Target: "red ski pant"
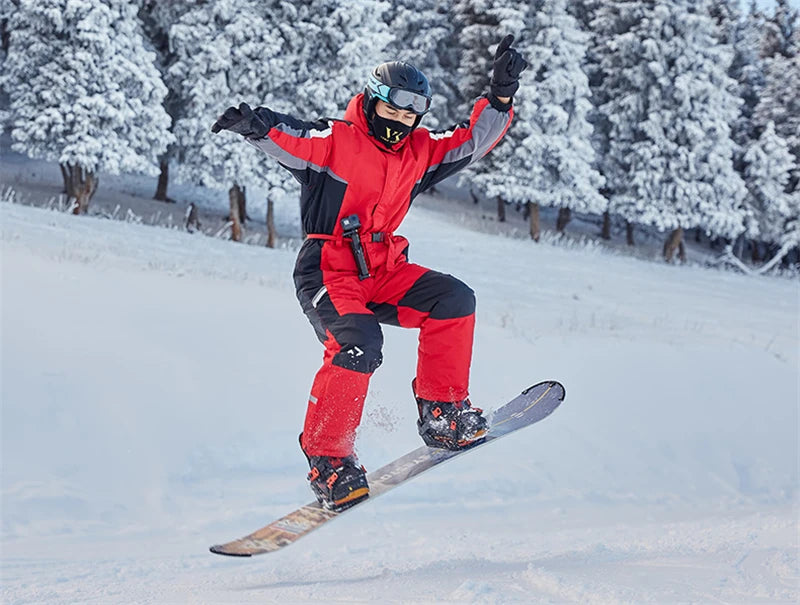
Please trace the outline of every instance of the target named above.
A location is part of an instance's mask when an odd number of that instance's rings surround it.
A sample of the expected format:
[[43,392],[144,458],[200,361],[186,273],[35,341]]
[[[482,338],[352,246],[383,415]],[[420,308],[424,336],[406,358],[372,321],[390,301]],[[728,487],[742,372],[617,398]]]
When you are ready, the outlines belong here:
[[325,348],[322,366],[316,375],[311,391],[303,430],[302,447],[307,454],[343,457],[353,453],[356,429],[359,425],[371,375],[382,362],[383,336],[380,323],[420,329],[415,389],[418,396],[433,401],[460,401],[468,396],[469,372],[471,362],[475,314],[475,299],[473,291],[458,279],[406,261],[403,255],[400,260],[370,267],[373,277],[361,281],[353,270],[337,271],[325,270],[321,242],[307,241],[300,253],[295,272],[298,299]]

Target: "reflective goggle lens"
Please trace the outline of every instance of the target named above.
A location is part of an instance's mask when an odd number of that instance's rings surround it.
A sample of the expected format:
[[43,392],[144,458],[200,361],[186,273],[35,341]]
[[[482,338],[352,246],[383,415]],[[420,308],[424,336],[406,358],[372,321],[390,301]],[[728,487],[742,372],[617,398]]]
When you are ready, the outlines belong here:
[[421,94],[406,90],[397,88],[392,88],[378,81],[374,76],[370,76],[368,82],[371,89],[376,96],[388,103],[400,109],[405,109],[410,110],[420,115],[424,114],[430,109],[431,99]]
[[418,114],[426,113],[430,107],[431,99],[420,94],[401,89],[391,89],[389,96],[391,104],[401,109],[409,109]]

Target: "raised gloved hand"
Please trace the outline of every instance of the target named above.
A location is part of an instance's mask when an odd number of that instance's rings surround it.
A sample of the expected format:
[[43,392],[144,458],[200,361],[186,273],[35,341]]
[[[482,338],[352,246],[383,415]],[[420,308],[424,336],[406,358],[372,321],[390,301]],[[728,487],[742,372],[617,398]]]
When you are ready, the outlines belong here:
[[511,45],[514,40],[514,35],[508,35],[499,43],[494,57],[493,72],[490,89],[492,94],[496,97],[512,97],[519,88],[519,78],[521,73],[528,65],[524,58]]
[[241,103],[238,108],[234,107],[230,107],[218,118],[211,128],[212,133],[217,133],[223,130],[228,130],[249,138],[263,138],[273,125],[268,124],[245,103]]

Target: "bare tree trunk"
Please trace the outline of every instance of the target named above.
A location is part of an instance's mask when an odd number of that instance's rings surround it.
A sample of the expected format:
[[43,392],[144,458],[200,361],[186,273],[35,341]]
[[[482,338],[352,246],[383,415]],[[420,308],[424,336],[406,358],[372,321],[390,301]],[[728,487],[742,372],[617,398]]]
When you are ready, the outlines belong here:
[[497,204],[498,222],[505,222],[506,218],[506,205],[504,200],[499,196],[497,196],[496,200]]
[[611,222],[610,215],[609,211],[605,211],[603,215],[603,219],[601,233],[601,237],[606,240],[611,240]]
[[733,253],[737,258],[742,258],[746,242],[746,237],[742,234],[740,234],[732,246]]
[[627,245],[631,246],[635,246],[634,235],[634,225],[630,221],[626,221],[626,237]]
[[167,193],[169,180],[169,164],[167,160],[163,159],[160,162],[160,172],[157,184],[157,188],[154,197],[155,200],[168,202],[172,202]]
[[268,197],[267,204],[266,222],[267,228],[267,236],[266,247],[271,248],[275,247],[276,232],[274,220],[274,203],[272,199]]
[[231,239],[237,242],[241,242],[243,233],[240,212],[240,206],[241,190],[238,184],[234,184],[229,190],[230,220],[232,224],[231,229]]
[[540,219],[539,206],[537,203],[529,202],[527,204],[529,216],[529,220],[530,236],[534,241],[538,242],[540,238]]
[[755,240],[751,240],[751,259],[754,264],[760,263],[762,260],[761,247],[759,242]]
[[62,164],[62,175],[66,174],[66,186],[68,199],[72,204],[72,208],[73,214],[86,214],[88,211],[89,203],[96,190],[99,183],[99,178],[92,172],[79,165],[66,165],[66,171]]
[[238,203],[239,209],[239,216],[242,223],[244,225],[248,219],[246,208],[246,187],[241,187],[239,197]]
[[59,165],[61,172],[64,186],[63,193],[69,194],[70,178],[70,174],[68,166],[66,164],[60,163]]
[[679,227],[670,234],[670,235],[665,242],[663,250],[664,260],[670,263],[677,250],[678,253],[678,258],[684,263],[686,259],[685,249],[683,241],[683,228]]
[[190,203],[188,207],[186,212],[186,216],[185,227],[188,232],[192,233],[196,230],[200,230],[201,226],[198,216],[198,212],[197,207],[194,203]]
[[479,199],[478,197],[472,188],[470,188],[469,192],[472,202],[477,205],[479,203]]
[[567,207],[563,207],[559,209],[556,226],[557,232],[562,233],[568,224],[571,220],[571,209]]

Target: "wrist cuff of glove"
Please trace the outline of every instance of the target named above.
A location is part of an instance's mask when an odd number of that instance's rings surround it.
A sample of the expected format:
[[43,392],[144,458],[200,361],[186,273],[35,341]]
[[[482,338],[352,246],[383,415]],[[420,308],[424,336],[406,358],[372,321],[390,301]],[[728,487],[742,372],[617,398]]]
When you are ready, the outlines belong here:
[[498,97],[512,97],[517,91],[519,87],[519,80],[506,83],[491,82],[490,89],[493,94]]
[[491,106],[495,109],[502,112],[507,112],[511,109],[513,102],[513,97],[508,103],[504,103],[499,100],[493,92],[487,95],[487,97]]
[[271,110],[265,107],[259,107],[254,110],[253,115],[248,125],[248,133],[242,133],[247,139],[259,139],[265,137],[276,121],[274,114]]
[[268,134],[269,129],[265,128],[261,128],[257,127],[252,129],[246,133],[242,133],[245,138],[254,140],[263,138]]

